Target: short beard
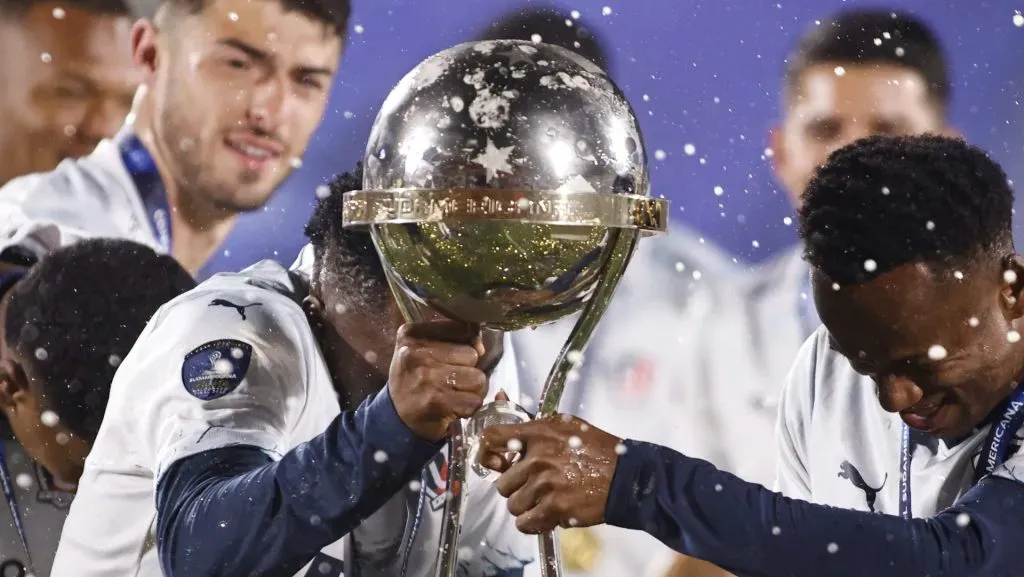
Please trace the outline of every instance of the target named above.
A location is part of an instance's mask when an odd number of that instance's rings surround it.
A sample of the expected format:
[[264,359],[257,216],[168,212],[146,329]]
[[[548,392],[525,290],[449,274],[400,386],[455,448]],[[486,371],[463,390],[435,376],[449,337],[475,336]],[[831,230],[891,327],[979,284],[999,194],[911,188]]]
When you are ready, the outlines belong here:
[[237,202],[229,195],[221,195],[223,187],[207,176],[208,172],[202,157],[204,152],[196,147],[197,139],[190,135],[186,134],[189,124],[178,109],[180,103],[172,96],[172,101],[161,111],[159,119],[160,130],[166,151],[177,175],[175,183],[187,198],[200,200],[202,204],[218,212],[233,214],[252,212],[263,208],[267,202],[245,204]]

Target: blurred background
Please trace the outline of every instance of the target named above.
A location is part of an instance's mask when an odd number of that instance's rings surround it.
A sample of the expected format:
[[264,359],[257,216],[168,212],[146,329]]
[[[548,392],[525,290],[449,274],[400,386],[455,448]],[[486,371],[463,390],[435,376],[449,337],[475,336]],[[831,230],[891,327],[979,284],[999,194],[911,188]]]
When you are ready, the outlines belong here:
[[[619,0],[565,2],[509,0],[378,0],[355,3],[347,49],[325,120],[298,170],[265,210],[244,217],[213,264],[219,269],[239,269],[262,257],[288,261],[303,244],[302,225],[311,211],[316,187],[336,172],[349,169],[360,159],[374,114],[391,87],[424,57],[456,43],[475,38],[507,12],[527,8],[552,8],[564,15],[566,25],[584,36],[592,34],[606,50],[612,75],[623,88],[639,115],[651,159],[653,193],[672,200],[672,216],[747,264],[762,262],[796,241],[795,230],[783,220],[794,211],[772,176],[768,132],[778,115],[780,80],[786,55],[801,34],[839,8],[878,6],[871,2],[828,0],[749,1]],[[969,140],[990,152],[1017,182],[1024,182],[1024,112],[1020,103],[1024,78],[1024,4],[1008,0],[967,1],[907,0],[885,3],[886,8],[905,8],[934,26],[952,61],[953,121]]]

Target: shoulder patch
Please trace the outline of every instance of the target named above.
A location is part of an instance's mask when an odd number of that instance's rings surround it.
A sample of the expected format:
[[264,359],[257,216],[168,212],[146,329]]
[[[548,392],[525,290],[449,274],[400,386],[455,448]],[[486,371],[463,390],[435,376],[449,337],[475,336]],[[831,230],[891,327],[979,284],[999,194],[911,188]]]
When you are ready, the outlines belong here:
[[187,354],[182,365],[182,380],[184,387],[189,394],[203,401],[220,398],[232,392],[244,379],[250,364],[252,349],[251,345],[234,339],[222,339],[205,343]]

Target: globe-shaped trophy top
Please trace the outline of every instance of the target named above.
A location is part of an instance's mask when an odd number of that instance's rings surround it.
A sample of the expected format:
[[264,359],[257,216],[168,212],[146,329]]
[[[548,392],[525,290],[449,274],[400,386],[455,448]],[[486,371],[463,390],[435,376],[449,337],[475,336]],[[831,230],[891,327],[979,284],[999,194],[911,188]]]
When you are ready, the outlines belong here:
[[650,200],[647,158],[638,123],[626,97],[601,69],[573,52],[546,44],[509,40],[465,43],[433,55],[409,72],[389,94],[375,120],[365,153],[363,191],[346,194],[345,226],[369,225],[382,260],[407,294],[448,317],[508,330],[538,325],[578,311],[597,287],[619,234],[665,230],[664,201]]

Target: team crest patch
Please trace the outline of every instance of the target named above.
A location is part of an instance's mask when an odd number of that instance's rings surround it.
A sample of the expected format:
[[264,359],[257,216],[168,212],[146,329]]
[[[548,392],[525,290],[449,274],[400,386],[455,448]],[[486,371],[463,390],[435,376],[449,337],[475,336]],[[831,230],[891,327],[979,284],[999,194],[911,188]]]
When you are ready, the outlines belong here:
[[208,342],[198,347],[186,355],[182,367],[182,381],[185,388],[192,396],[205,401],[221,398],[236,389],[245,377],[250,364],[252,348],[249,344],[234,339],[224,339]]

